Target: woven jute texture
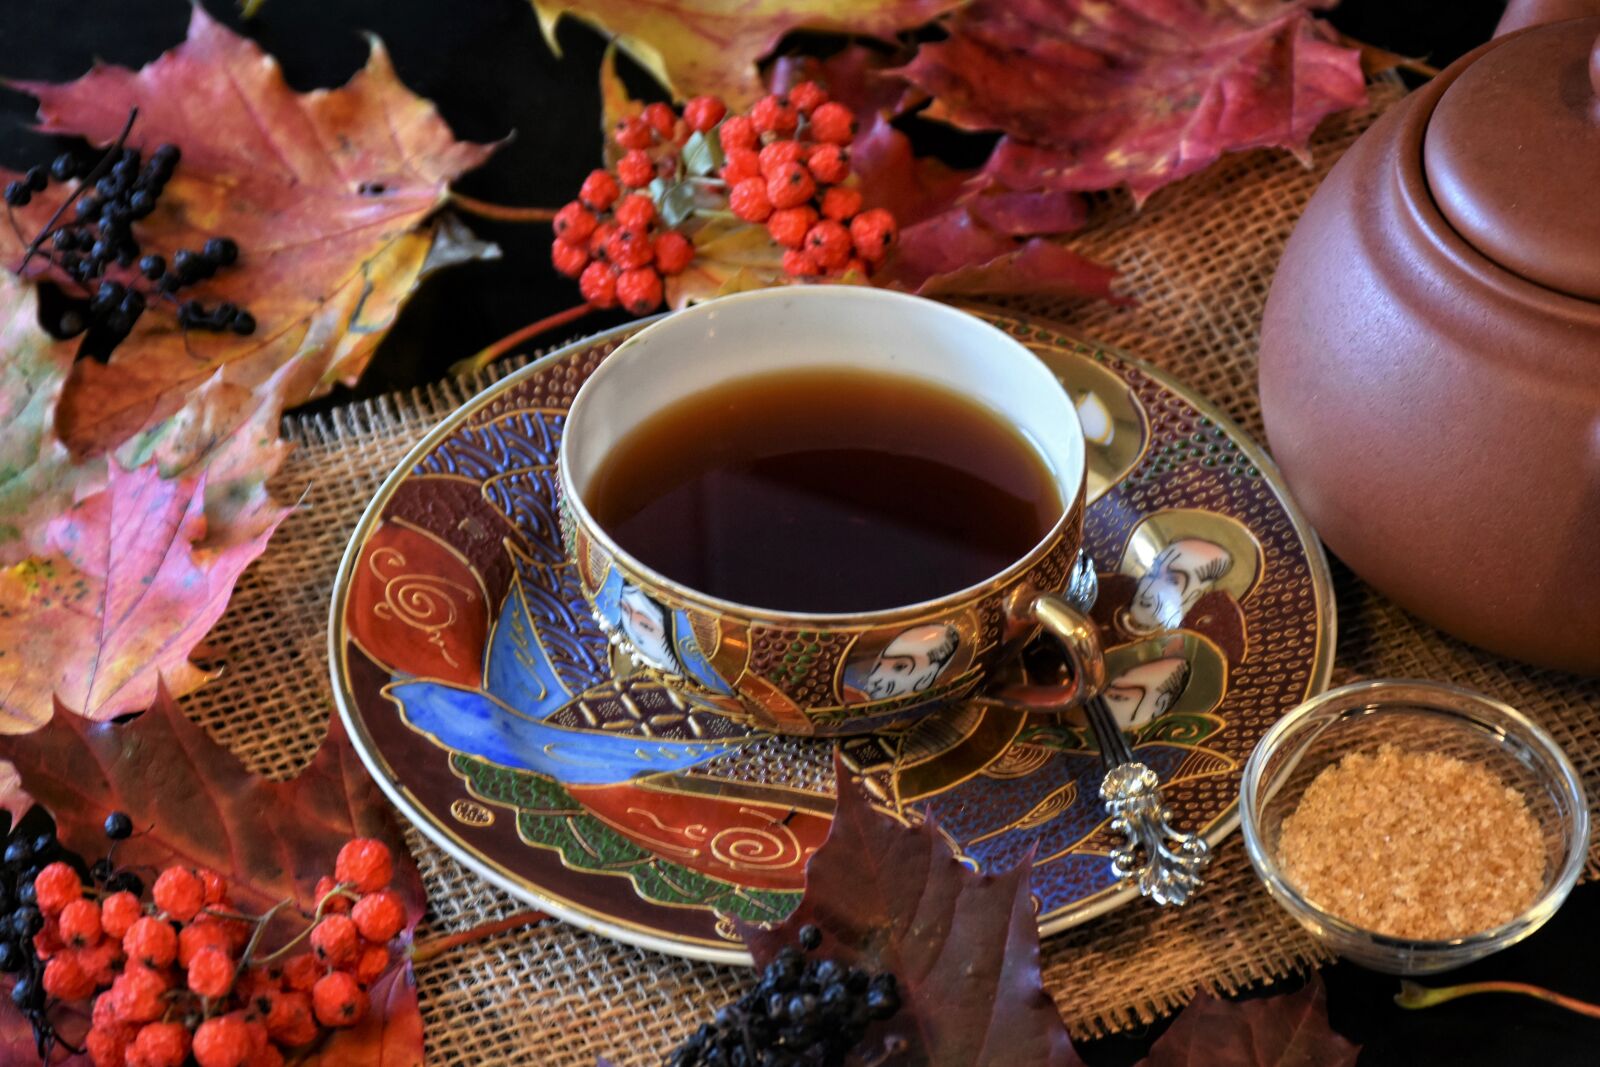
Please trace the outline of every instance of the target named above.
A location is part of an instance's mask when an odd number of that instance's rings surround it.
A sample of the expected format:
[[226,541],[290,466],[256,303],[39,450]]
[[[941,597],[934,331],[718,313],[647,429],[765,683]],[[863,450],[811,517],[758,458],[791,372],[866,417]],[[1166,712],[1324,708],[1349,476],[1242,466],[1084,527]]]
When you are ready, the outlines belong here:
[[[1311,169],[1282,152],[1233,156],[1199,176],[1157,194],[1138,212],[1120,195],[1099,202],[1095,227],[1075,240],[1077,248],[1120,267],[1135,305],[1119,308],[1092,302],[1011,303],[1162,366],[1220,405],[1258,438],[1261,422],[1254,391],[1256,332],[1274,265],[1296,217],[1332,162],[1401,90],[1380,82],[1368,108],[1328,121],[1313,142]],[[242,581],[211,643],[223,675],[186,701],[186,709],[255,769],[280,778],[295,774],[322,740],[330,708],[325,629],[329,595],[339,556],[365,503],[413,441],[490,378],[441,385],[287,423],[297,448],[273,484],[281,500],[304,499]],[[452,1065],[546,1064],[591,1067],[602,1053],[620,1066],[660,1064],[670,1049],[716,1005],[741,993],[749,973],[638,950],[550,921],[465,948],[423,966],[419,975],[430,1063]],[[1044,949],[1044,976],[1074,1034],[1085,1036],[1126,1028],[1181,1005],[1199,988],[1227,991],[1272,980],[1323,960],[1316,946],[1269,899],[1253,877],[1236,835],[1223,846],[1199,900],[1176,912],[1138,902],[1050,940]],[[1405,615],[1336,566],[1339,620],[1338,681],[1382,674],[1450,680],[1489,692],[1524,709],[1551,728],[1578,763],[1593,795],[1600,795],[1600,685],[1501,662],[1446,638]],[[518,906],[414,833],[410,840],[426,880],[432,907],[423,935],[454,930],[512,912]]]

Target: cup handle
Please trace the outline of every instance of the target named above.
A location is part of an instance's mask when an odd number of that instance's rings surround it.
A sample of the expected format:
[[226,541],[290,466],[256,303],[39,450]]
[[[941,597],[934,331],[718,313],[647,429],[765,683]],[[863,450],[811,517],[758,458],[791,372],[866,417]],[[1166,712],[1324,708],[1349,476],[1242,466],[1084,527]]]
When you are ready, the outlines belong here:
[[1071,600],[1055,594],[1030,592],[1010,612],[1016,622],[1025,626],[1036,625],[1055,639],[1071,672],[1070,678],[1030,679],[999,686],[976,698],[980,703],[1025,713],[1058,714],[1086,702],[1103,690],[1106,678],[1102,647],[1097,627]]

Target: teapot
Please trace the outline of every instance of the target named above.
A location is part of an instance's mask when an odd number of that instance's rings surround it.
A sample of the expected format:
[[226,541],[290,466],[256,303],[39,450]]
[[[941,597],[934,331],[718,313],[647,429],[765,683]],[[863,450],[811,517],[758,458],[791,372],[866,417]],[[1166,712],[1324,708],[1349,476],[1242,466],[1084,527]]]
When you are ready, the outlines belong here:
[[1298,222],[1274,278],[1262,325],[1259,386],[1268,443],[1291,489],[1329,549],[1372,585],[1421,618],[1480,647],[1540,665],[1600,675],[1600,0],[1548,0],[1543,4],[1512,4],[1496,38],[1463,57],[1381,116],[1335,165]]

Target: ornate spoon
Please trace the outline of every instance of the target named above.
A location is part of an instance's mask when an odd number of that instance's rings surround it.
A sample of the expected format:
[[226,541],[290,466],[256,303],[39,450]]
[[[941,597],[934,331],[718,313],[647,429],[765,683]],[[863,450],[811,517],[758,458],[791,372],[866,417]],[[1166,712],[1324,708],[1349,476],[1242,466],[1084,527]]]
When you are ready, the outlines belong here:
[[[1082,690],[1092,694],[1083,706],[1106,768],[1099,794],[1112,818],[1111,829],[1126,836],[1126,843],[1112,850],[1111,867],[1118,880],[1136,880],[1141,894],[1159,905],[1185,905],[1202,884],[1202,873],[1212,857],[1208,843],[1195,834],[1178,832],[1171,826],[1172,812],[1164,806],[1158,775],[1136,760],[1119,725],[1100,693],[1105,681],[1102,674],[1078,680]],[[1098,596],[1098,582],[1094,562],[1081,551],[1065,596],[1081,613],[1088,614]],[[1043,710],[1035,705],[1025,710]]]

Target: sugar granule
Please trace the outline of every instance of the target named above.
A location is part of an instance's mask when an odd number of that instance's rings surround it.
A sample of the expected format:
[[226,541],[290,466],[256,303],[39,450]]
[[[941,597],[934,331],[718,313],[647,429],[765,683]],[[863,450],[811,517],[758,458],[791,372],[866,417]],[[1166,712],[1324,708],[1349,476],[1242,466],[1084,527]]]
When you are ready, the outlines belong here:
[[1318,907],[1364,929],[1406,939],[1449,939],[1482,932],[1511,920],[1532,904],[1542,888],[1546,860],[1541,831],[1522,795],[1480,766],[1435,752],[1410,752],[1386,743],[1372,753],[1351,752],[1319,773],[1281,825],[1277,858],[1288,881]]

